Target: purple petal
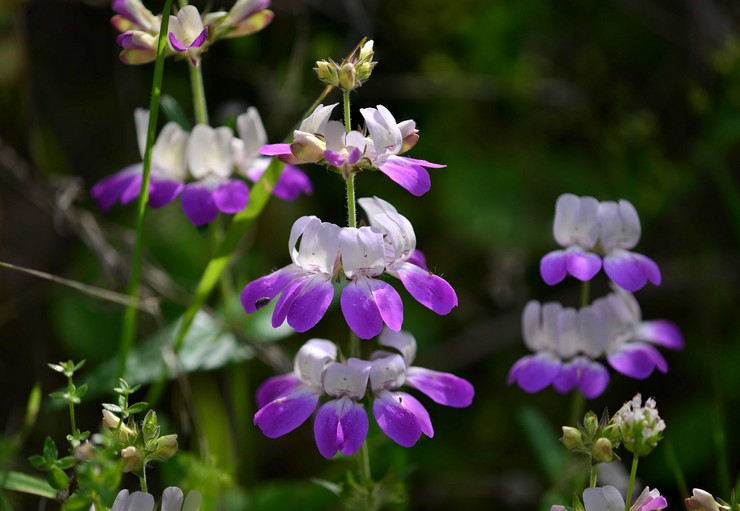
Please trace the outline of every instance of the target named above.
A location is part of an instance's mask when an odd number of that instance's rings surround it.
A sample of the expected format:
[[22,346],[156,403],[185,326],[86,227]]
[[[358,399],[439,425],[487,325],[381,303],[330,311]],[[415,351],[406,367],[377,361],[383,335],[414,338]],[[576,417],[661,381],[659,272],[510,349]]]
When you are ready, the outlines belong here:
[[290,144],[284,143],[280,143],[278,144],[268,144],[261,146],[259,150],[260,154],[268,156],[291,155]]
[[532,393],[540,391],[550,385],[557,377],[561,369],[562,362],[558,358],[551,354],[546,352],[542,352],[531,356],[525,357],[516,364],[510,373],[516,369],[515,378],[518,384],[525,392]]
[[438,404],[459,408],[469,406],[472,402],[474,394],[474,389],[471,383],[464,379],[448,373],[440,372],[418,367],[410,367],[407,372],[406,383],[422,392]]
[[323,405],[318,412],[314,424],[315,439],[320,453],[326,458],[332,458],[339,450],[345,455],[350,456],[357,452],[365,440],[368,430],[368,418],[363,406],[346,397],[330,401]]
[[431,187],[431,182],[429,174],[424,168],[418,165],[410,164],[404,164],[398,160],[402,157],[390,157],[387,162],[380,166],[379,170],[385,174],[392,180],[404,188],[415,196],[420,196],[426,193]]
[[386,282],[364,277],[358,277],[348,283],[342,292],[341,299],[341,308],[348,325],[361,339],[369,339],[379,334],[384,322],[394,331],[400,330],[403,318],[403,305],[400,297],[393,287]]
[[281,199],[290,201],[295,199],[302,193],[307,195],[311,195],[313,191],[312,185],[306,173],[294,166],[286,164],[273,190],[273,195]]
[[404,447],[412,447],[418,440],[422,432],[419,422],[414,414],[403,406],[399,401],[398,397],[390,392],[386,391],[381,391],[373,403],[373,414],[381,430],[395,442]]
[[213,192],[205,187],[196,183],[186,185],[182,193],[181,202],[182,208],[186,216],[193,225],[200,226],[207,224],[215,220],[218,215],[218,209],[213,198]]
[[428,268],[425,255],[421,250],[415,249],[405,262],[416,265],[423,269],[428,271]]
[[651,375],[656,366],[662,372],[667,372],[667,363],[662,355],[653,347],[649,345],[641,343],[631,343],[622,346],[613,353],[608,354],[607,359],[610,365],[617,371],[627,376],[637,379],[644,379]]
[[169,34],[169,41],[173,49],[178,52],[183,52],[187,50],[187,49],[177,38],[172,31]]
[[602,364],[595,362],[591,362],[582,364],[580,371],[580,379],[578,383],[578,387],[582,394],[588,399],[594,399],[603,393],[607,386],[610,379],[608,370]]
[[328,150],[324,150],[324,159],[334,167],[341,167],[345,163],[346,159],[342,154],[334,151]]
[[561,250],[556,250],[547,254],[541,259],[540,266],[540,272],[544,282],[550,285],[554,285],[562,281],[567,274],[567,257],[565,251]]
[[424,167],[433,168],[445,168],[447,165],[434,163],[425,160],[408,157],[396,157],[412,164],[419,165]]
[[559,373],[552,384],[555,390],[559,393],[564,394],[569,392],[575,388],[579,380],[579,367],[571,361],[563,365]]
[[438,314],[445,315],[449,313],[454,307],[458,305],[458,300],[455,291],[448,282],[420,267],[410,263],[404,263],[395,268],[398,275],[404,286],[411,295],[420,303]]
[[601,268],[602,264],[601,258],[597,255],[589,252],[585,252],[579,249],[566,250],[566,265],[568,273],[580,280],[584,282],[590,280],[598,273]]
[[198,48],[202,46],[205,42],[208,34],[208,28],[206,25],[201,32],[191,44],[189,48]]
[[246,208],[249,197],[249,188],[243,181],[235,179],[231,179],[218,187],[212,194],[213,200],[218,210],[228,214],[234,214],[239,212]]
[[650,259],[643,255],[634,253],[621,249],[616,249],[604,258],[604,270],[611,280],[624,289],[631,292],[639,290],[646,284],[648,280],[655,284],[660,284],[661,278],[660,272],[656,264]]
[[291,280],[296,277],[299,270],[292,264],[277,271],[251,282],[245,286],[241,294],[241,302],[244,308],[247,313],[253,313],[257,310],[265,306],[286,287]]
[[298,332],[304,332],[315,326],[322,318],[332,301],[334,294],[334,290],[330,277],[321,274],[305,279],[300,290],[290,305],[287,315],[288,324]]
[[121,196],[131,183],[140,173],[140,164],[127,167],[121,171],[106,178],[100,181],[93,186],[90,193],[100,209],[105,212],[109,210]]
[[270,438],[275,438],[283,435],[297,428],[307,420],[316,408],[319,400],[319,393],[305,387],[301,387],[289,395],[277,398],[260,409],[254,416],[254,424],[258,425],[264,434]]
[[256,394],[256,404],[258,408],[262,408],[271,402],[294,391],[297,387],[301,385],[301,381],[297,375],[291,372],[287,374],[274,376],[264,381],[258,388]]
[[143,177],[141,174],[137,174],[128,184],[128,185],[123,191],[120,198],[121,205],[126,205],[132,202],[138,198],[141,193],[141,190]]
[[134,33],[129,31],[121,34],[116,38],[116,43],[123,48],[127,49],[152,50],[149,47],[141,44],[137,44]]
[[634,334],[634,340],[639,341],[645,341],[668,348],[679,350],[684,348],[684,340],[681,332],[675,324],[666,320],[655,320],[638,323]]
[[434,435],[434,431],[428,412],[420,402],[416,398],[409,394],[404,392],[397,392],[393,395],[398,399],[400,404],[414,415],[421,429],[421,432],[431,439]]
[[159,208],[168,204],[177,198],[184,188],[184,184],[182,182],[166,179],[156,179],[152,177],[149,198],[149,205],[153,208]]

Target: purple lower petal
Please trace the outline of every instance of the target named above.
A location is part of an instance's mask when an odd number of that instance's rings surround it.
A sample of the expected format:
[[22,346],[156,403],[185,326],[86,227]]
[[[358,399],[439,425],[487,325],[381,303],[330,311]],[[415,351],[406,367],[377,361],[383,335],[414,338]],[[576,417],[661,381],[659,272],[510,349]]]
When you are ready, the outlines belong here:
[[186,216],[193,225],[198,226],[206,225],[216,219],[218,215],[218,210],[213,198],[213,192],[207,188],[194,182],[193,184],[186,185],[182,193],[181,202],[182,208]]
[[249,197],[249,188],[245,182],[235,179],[231,179],[219,186],[212,194],[213,200],[215,205],[221,212],[229,214],[235,214],[245,209],[247,205]]
[[420,303],[438,314],[445,315],[449,313],[458,303],[457,295],[451,285],[445,280],[435,275],[416,265],[406,262],[395,268],[396,273],[409,293]]
[[294,372],[282,375],[274,376],[264,381],[257,390],[255,402],[258,408],[262,408],[279,397],[288,395],[302,384],[299,378]]
[[272,401],[258,411],[254,417],[254,424],[258,425],[264,434],[270,438],[275,438],[283,435],[297,428],[307,420],[316,408],[319,400],[319,394],[313,390],[303,387],[286,396],[280,397]]
[[425,160],[408,157],[403,157],[396,157],[398,158],[412,164],[419,165],[424,167],[433,168],[445,168],[447,165],[434,163]]
[[326,458],[331,458],[339,451],[348,456],[352,455],[357,452],[366,438],[368,430],[368,419],[364,408],[347,397],[326,402],[318,411],[314,424],[315,439],[320,453]]
[[335,167],[340,167],[344,164],[346,160],[345,156],[340,153],[333,151],[329,150],[325,150],[323,154],[326,161],[330,164]]
[[567,274],[567,260],[565,251],[561,250],[556,250],[545,255],[540,262],[540,272],[544,282],[550,285],[554,285],[562,281]]
[[379,170],[385,174],[392,180],[404,188],[415,196],[420,196],[426,193],[431,187],[431,182],[429,174],[424,168],[418,165],[410,164],[404,164],[398,161],[400,157],[391,157],[389,161],[380,166]]
[[121,171],[100,181],[93,186],[90,192],[91,196],[96,202],[99,208],[106,213],[121,197],[121,196],[131,183],[141,171],[141,163],[127,167]]
[[385,321],[392,330],[398,331],[401,327],[403,315],[403,305],[399,295],[389,284],[366,277],[359,277],[348,283],[342,292],[340,303],[344,317],[351,329],[362,339],[369,339],[379,334]]
[[664,373],[667,369],[667,365],[664,358],[656,349],[649,345],[642,343],[631,343],[622,346],[614,352],[608,354],[607,359],[610,365],[617,371],[627,376],[637,379],[644,379],[648,377],[657,366]]
[[517,369],[516,380],[519,385],[525,392],[532,393],[540,391],[550,385],[557,377],[561,369],[562,363],[558,358],[548,352],[543,352],[525,358]]
[[268,144],[261,146],[259,150],[260,154],[268,156],[288,155],[292,154],[290,148],[290,144],[282,143],[278,144]]
[[407,372],[406,383],[422,392],[438,404],[459,408],[469,406],[472,402],[474,394],[474,389],[471,383],[464,379],[448,373],[440,372],[418,367],[410,367]]
[[597,362],[585,361],[580,368],[580,378],[578,383],[578,387],[582,394],[588,399],[594,399],[603,393],[607,386],[610,379],[608,370],[601,364]]
[[177,198],[184,188],[184,184],[182,182],[166,179],[158,179],[152,178],[149,199],[149,205],[153,208],[159,208],[168,204]]
[[208,26],[205,26],[198,36],[193,41],[189,47],[190,48],[198,48],[202,46],[205,42],[208,34]]
[[420,249],[415,249],[405,262],[416,265],[425,270],[428,271],[428,267],[424,253]]
[[573,390],[579,382],[579,367],[571,361],[563,364],[559,373],[553,382],[553,388],[559,393],[564,394]]
[[656,264],[651,260],[645,256],[637,254],[621,249],[616,249],[604,258],[604,269],[611,280],[624,289],[631,292],[641,289],[649,280],[655,284],[659,284],[661,280],[660,272]]
[[602,264],[601,257],[595,254],[578,249],[574,249],[566,251],[566,262],[567,272],[576,278],[584,282],[589,281],[600,271]]
[[679,350],[684,348],[684,340],[680,329],[672,322],[665,320],[653,320],[639,323],[634,332],[634,340],[639,341],[645,341],[668,348]]
[[287,317],[292,304],[299,295],[306,282],[310,277],[310,275],[303,275],[295,277],[295,279],[288,283],[281,294],[275,306],[272,317],[272,324],[273,328],[276,328],[283,324]]
[[413,413],[400,404],[397,397],[388,391],[382,391],[377,395],[373,405],[373,414],[381,430],[395,442],[404,447],[411,447],[416,444],[422,433],[421,426]]
[[434,435],[434,431],[428,412],[420,402],[416,398],[409,394],[404,392],[395,392],[394,395],[402,406],[412,413],[416,419],[421,429],[421,432],[431,439]]
[[175,51],[178,52],[183,52],[187,50],[187,49],[177,38],[174,34],[173,32],[170,32],[168,37],[170,44]]
[[265,306],[276,296],[301,272],[296,266],[290,265],[277,271],[249,283],[243,290],[241,294],[241,302],[244,308],[247,313],[253,313],[257,310]]
[[142,183],[143,177],[141,174],[136,174],[129,182],[127,187],[123,191],[120,198],[121,205],[126,205],[136,200],[140,196],[141,192]]
[[321,320],[332,301],[334,294],[334,289],[329,275],[319,274],[309,278],[304,281],[302,288],[290,305],[287,316],[288,324],[298,332],[304,332],[312,328]]
[[303,171],[292,165],[285,165],[285,166],[273,190],[273,195],[281,199],[290,201],[294,200],[301,194],[311,195],[313,191],[312,184],[308,177]]

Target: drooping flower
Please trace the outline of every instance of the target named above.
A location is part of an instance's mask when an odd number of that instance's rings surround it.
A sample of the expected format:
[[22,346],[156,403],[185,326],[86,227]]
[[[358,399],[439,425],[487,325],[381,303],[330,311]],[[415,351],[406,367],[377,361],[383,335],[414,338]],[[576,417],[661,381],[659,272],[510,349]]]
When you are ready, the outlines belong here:
[[608,363],[617,371],[627,376],[638,379],[646,379],[656,368],[665,374],[668,369],[667,362],[655,345],[680,351],[684,346],[683,336],[675,323],[665,320],[642,321],[642,314],[639,304],[633,295],[615,286],[615,292],[594,301],[593,306],[599,313],[602,326],[606,333],[607,341],[606,350]]
[[[190,491],[183,501],[183,493],[181,489],[177,487],[168,487],[163,492],[162,496],[161,511],[199,511],[202,501],[202,495],[197,491]],[[148,493],[139,491],[131,493],[127,490],[122,490],[117,496],[110,511],[153,511],[155,503],[154,497]]]
[[113,0],[112,7],[116,14],[112,17],[111,22],[115,28],[121,32],[116,41],[123,48],[119,58],[126,64],[140,64],[153,61],[156,57],[157,42],[161,21],[161,16],[156,16],[142,4],[141,0]]
[[[271,162],[271,158],[261,156],[258,149],[267,143],[267,136],[259,114],[254,107],[249,107],[247,112],[238,116],[236,120],[236,126],[239,138],[233,137],[232,142],[232,148],[234,161],[242,173],[252,182],[258,181]],[[302,193],[309,195],[313,192],[311,183],[307,175],[301,170],[291,165],[285,165],[280,176],[271,193],[282,200],[294,200]]]
[[[186,153],[188,145],[189,135],[174,122],[170,122],[163,127],[153,146],[150,176],[149,205],[154,208],[162,207],[175,199],[183,189],[186,176]],[[91,194],[101,210],[108,211],[117,201],[125,205],[136,199],[140,194],[143,170],[143,163],[138,163],[126,167],[117,173],[102,180],[92,187]],[[149,111],[138,108],[135,112],[135,120],[139,148],[142,159],[144,155],[149,117]]]
[[556,240],[564,249],[550,252],[541,259],[540,270],[543,280],[551,286],[561,281],[569,274],[583,281],[591,280],[601,268],[601,257],[589,251],[596,245],[599,235],[599,203],[594,197],[579,197],[572,194],[564,194],[558,197],[553,225],[553,233]]
[[[298,219],[292,227],[289,243],[289,249],[293,263],[273,273],[249,283],[244,289],[241,296],[242,305],[247,313],[252,313],[265,305],[279,294],[281,294],[272,316],[272,325],[277,329],[286,319],[291,327],[300,332],[304,332],[316,325],[325,313],[333,298],[334,290],[331,280],[338,267],[339,257],[339,227],[333,224],[324,222],[313,216],[305,216]],[[300,248],[295,247],[300,237]]]
[[293,372],[286,375],[276,376],[265,381],[257,390],[257,405],[259,409],[254,417],[254,424],[258,426],[267,437],[276,438],[292,431],[305,422],[315,410],[324,391],[322,384],[326,369],[336,359],[337,348],[332,342],[322,339],[311,339],[301,347],[296,355]]
[[215,39],[232,38],[250,35],[259,31],[266,27],[274,19],[274,13],[268,8],[272,0],[238,0],[229,11],[218,11],[206,14],[204,17],[204,24],[211,26],[215,29]]
[[649,281],[658,286],[661,281],[661,273],[656,263],[651,259],[641,254],[629,251],[639,243],[641,229],[639,217],[633,205],[624,199],[618,202],[604,201],[599,204],[600,242],[605,253],[604,260],[604,270],[611,280],[624,289],[631,292],[639,290]]
[[197,180],[186,185],[182,195],[182,205],[184,213],[194,225],[199,226],[212,222],[217,216],[219,211],[229,214],[239,213],[247,206],[249,195],[249,188],[243,180],[231,178],[233,170],[232,139],[233,135],[231,129],[227,127],[214,128],[203,124],[198,124],[193,129],[188,147],[188,159],[190,174]]
[[208,32],[208,27],[204,25],[203,21],[197,8],[191,5],[186,5],[178,11],[176,16],[171,15],[169,22],[168,44],[171,50],[177,53],[185,54],[188,58],[191,65],[195,66],[199,66],[200,55],[207,38]]
[[509,385],[515,382],[524,390],[531,393],[537,392],[552,384],[556,391],[566,393],[577,387],[584,396],[591,399],[601,394],[609,383],[609,375],[606,367],[593,360],[602,355],[606,345],[604,331],[600,328],[598,315],[593,308],[583,308],[579,310],[563,307],[559,303],[553,302],[542,304],[536,301],[530,301],[525,307],[522,317],[522,329],[525,345],[535,353],[519,359],[510,370],[507,379]]

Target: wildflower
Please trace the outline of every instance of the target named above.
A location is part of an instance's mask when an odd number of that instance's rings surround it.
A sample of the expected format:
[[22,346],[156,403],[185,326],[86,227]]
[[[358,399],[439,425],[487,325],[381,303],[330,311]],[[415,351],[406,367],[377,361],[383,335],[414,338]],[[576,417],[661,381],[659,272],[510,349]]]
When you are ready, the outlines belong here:
[[271,23],[274,17],[274,13],[268,9],[271,0],[238,0],[228,12],[222,11],[218,11],[204,15],[204,24],[211,26],[215,29],[215,39],[232,38],[250,35],[261,30]]
[[606,341],[603,330],[599,326],[597,313],[591,308],[584,308],[579,311],[571,308],[564,308],[558,303],[553,302],[542,304],[536,301],[530,301],[525,307],[522,317],[522,328],[524,341],[528,348],[537,353],[520,358],[510,370],[507,380],[508,384],[515,382],[526,392],[537,392],[552,384],[558,392],[565,393],[577,387],[582,394],[591,400],[603,392],[609,381],[609,374],[605,367],[594,360],[603,353]]
[[[168,487],[163,491],[161,509],[163,511],[199,511],[202,501],[202,495],[197,491],[193,491],[189,492],[183,503],[183,493],[181,489],[176,487]],[[123,490],[118,493],[111,511],[154,511],[154,498],[151,494],[144,492],[134,492],[129,494],[128,490]]]
[[731,507],[725,503],[719,502],[709,493],[703,490],[694,487],[692,497],[685,499],[686,508],[693,511],[730,511]]
[[[175,199],[183,189],[186,176],[186,153],[189,137],[188,133],[184,131],[173,121],[163,127],[153,146],[150,177],[149,205],[154,208],[162,207]],[[108,211],[117,201],[125,205],[136,199],[140,194],[143,170],[143,162],[126,167],[117,173],[98,182],[91,190],[91,195],[101,210]],[[140,154],[143,159],[146,144],[149,116],[149,111],[138,108],[135,112],[135,121]]]
[[344,124],[337,121],[331,121],[326,125],[325,136],[325,149],[323,153],[323,158],[331,165],[339,170],[345,179],[347,179],[353,168],[359,161],[365,152],[367,141],[363,134],[355,130],[351,131],[347,134]]
[[641,394],[637,393],[631,401],[626,402],[611,420],[618,427],[623,445],[631,452],[637,456],[643,457],[649,454],[657,445],[661,438],[666,426],[664,421],[660,418],[654,398],[648,398],[643,407]]
[[157,40],[161,23],[161,16],[155,16],[150,10],[146,9],[140,0],[114,0],[112,4],[113,10],[116,14],[110,19],[114,27],[121,32],[116,41],[123,48],[119,58],[126,64],[140,64],[150,62],[156,59]]
[[[583,497],[583,503],[586,511],[620,511],[625,509],[625,504],[624,499],[618,490],[612,486],[606,486],[597,488],[588,488],[584,490]],[[657,489],[650,490],[647,486],[641,494],[630,507],[630,511],[652,511],[666,508],[667,504],[666,499],[661,495]]]
[[638,379],[648,378],[655,368],[664,373],[668,370],[667,362],[663,356],[653,345],[679,350],[683,348],[684,342],[680,330],[672,322],[664,320],[642,321],[640,306],[632,294],[615,287],[615,292],[594,301],[592,306],[599,312],[603,329],[606,331],[607,341],[606,353],[609,364],[617,371],[627,376]]
[[290,432],[304,423],[317,407],[320,397],[324,392],[322,385],[324,373],[328,365],[336,359],[337,348],[332,342],[321,339],[311,339],[301,347],[296,355],[293,372],[288,374],[271,378],[264,382],[257,391],[257,405],[259,409],[254,417],[254,424],[258,426],[267,437],[275,438]]
[[[316,216],[303,216],[296,221],[291,230],[289,246],[293,263],[271,274],[249,283],[244,289],[241,296],[242,305],[247,313],[252,313],[265,305],[279,294],[281,294],[272,316],[272,325],[277,329],[286,319],[291,327],[300,332],[304,332],[316,325],[323,316],[332,300],[334,292],[331,280],[338,267],[339,257],[339,227],[333,224],[320,221]],[[300,237],[300,248],[295,248]]]
[[[249,107],[247,112],[238,116],[236,120],[236,125],[239,138],[233,137],[232,142],[232,149],[234,161],[242,173],[252,182],[257,182],[269,165],[271,158],[263,157],[259,155],[259,148],[267,142],[267,136],[259,114],[254,107]],[[303,171],[291,165],[285,165],[280,176],[273,189],[272,194],[284,200],[295,200],[301,193],[312,194],[311,182]]]
[[567,274],[572,275],[582,281],[589,281],[596,275],[601,268],[601,257],[589,251],[597,244],[599,233],[598,210],[600,205],[594,197],[578,197],[572,194],[564,194],[558,197],[553,227],[553,233],[556,240],[565,249],[551,252],[543,257],[540,264],[540,270],[543,280],[550,285],[556,284],[564,279]]
[[239,213],[248,205],[249,189],[244,181],[231,178],[233,166],[232,143],[233,134],[230,128],[226,127],[213,128],[203,124],[198,124],[193,129],[188,147],[188,161],[191,175],[197,180],[186,185],[181,200],[183,210],[188,219],[196,226],[208,224],[216,218],[219,211],[229,214]]
[[188,57],[189,61],[192,66],[198,66],[200,54],[206,41],[208,33],[208,27],[204,25],[199,12],[195,6],[187,5],[178,11],[176,16],[170,15],[168,41],[170,49],[177,53],[183,53]]
[[641,229],[639,217],[633,205],[624,199],[617,202],[607,201],[599,203],[600,242],[605,253],[604,260],[604,270],[611,280],[624,289],[631,292],[641,289],[649,281],[658,286],[661,281],[661,273],[656,263],[651,259],[641,254],[628,251],[636,245],[640,239]]

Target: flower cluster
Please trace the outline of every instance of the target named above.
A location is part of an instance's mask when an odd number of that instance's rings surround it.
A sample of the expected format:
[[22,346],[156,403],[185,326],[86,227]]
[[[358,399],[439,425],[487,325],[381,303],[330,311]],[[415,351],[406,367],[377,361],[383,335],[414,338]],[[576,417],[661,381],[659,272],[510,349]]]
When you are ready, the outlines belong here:
[[384,274],[398,278],[415,299],[438,314],[447,314],[458,304],[456,293],[447,281],[429,272],[425,265],[424,257],[416,251],[416,237],[411,223],[386,201],[376,197],[358,199],[369,219],[369,226],[341,228],[312,216],[301,217],[293,225],[288,246],[293,263],[246,285],[242,293],[242,305],[247,313],[253,313],[280,294],[272,316],[272,324],[276,328],[287,319],[289,325],[299,332],[304,332],[316,325],[324,315],[334,296],[332,280],[343,274],[347,281],[341,295],[341,309],[350,328],[362,339],[369,339],[379,334],[384,324],[394,331],[400,330],[403,319],[403,304],[397,291],[390,284],[378,278]]
[[577,387],[584,396],[593,399],[603,392],[609,381],[609,372],[597,359],[603,356],[614,370],[632,378],[645,379],[656,369],[667,373],[667,362],[655,345],[671,349],[683,349],[684,342],[679,329],[671,322],[664,320],[642,321],[640,307],[633,295],[617,288],[614,292],[580,309],[569,308],[555,302],[542,304],[531,300],[525,307],[522,318],[522,327],[525,346],[537,353],[520,358],[509,372],[508,383],[517,382],[526,392],[537,392],[552,384],[557,392],[566,393]]
[[348,456],[357,452],[365,440],[368,430],[368,416],[360,401],[369,393],[373,400],[373,414],[381,430],[395,442],[405,447],[413,447],[422,434],[432,438],[434,432],[428,412],[415,397],[398,389],[404,384],[421,392],[437,403],[453,407],[465,407],[471,404],[475,390],[468,381],[448,373],[439,372],[411,365],[416,355],[416,340],[408,333],[384,329],[379,339],[379,345],[396,351],[379,350],[374,353],[369,360],[351,358],[345,361],[337,361],[337,346],[328,340],[311,339],[301,347],[296,356],[294,372],[273,377],[264,382],[257,391],[257,403],[259,410],[254,417],[254,423],[270,438],[279,437],[297,428],[309,418],[317,407],[322,397],[329,399],[319,407],[314,423],[314,431],[317,447],[322,456],[330,459],[338,452]]
[[594,197],[579,197],[572,194],[563,194],[557,199],[553,230],[555,239],[564,249],[551,252],[543,257],[540,264],[541,277],[549,285],[557,284],[569,274],[582,281],[590,281],[602,268],[602,258],[592,251],[599,247],[603,255],[603,268],[608,277],[619,286],[631,292],[639,290],[649,281],[656,285],[661,283],[661,273],[656,263],[646,256],[629,251],[639,243],[641,228],[639,217],[633,205],[626,200],[598,202]]
[[409,119],[398,124],[390,111],[382,105],[372,108],[360,109],[370,136],[356,130],[348,131],[343,123],[329,120],[336,103],[328,106],[319,105],[309,117],[303,120],[298,130],[294,131],[292,144],[266,144],[261,150],[262,154],[278,157],[289,164],[316,163],[324,165],[342,174],[346,179],[350,174],[366,170],[379,170],[414,195],[419,196],[430,190],[431,182],[427,168],[443,168],[443,165],[399,155],[411,149],[419,139],[415,122]]
[[[183,499],[183,493],[181,489],[177,487],[169,487],[163,490],[161,508],[162,511],[198,511],[202,503],[202,495],[197,491],[192,491]],[[110,511],[153,511],[155,505],[154,496],[146,492],[137,492],[129,493],[128,490],[122,490],[117,496]],[[94,505],[91,509],[95,509]]]
[[331,59],[317,61],[315,70],[320,81],[323,83],[349,91],[353,90],[359,87],[369,79],[373,69],[377,63],[372,60],[374,56],[373,45],[373,40],[358,45],[352,53],[339,65]]
[[[587,511],[621,511],[625,510],[626,506],[624,498],[619,491],[615,487],[606,485],[602,487],[585,489],[583,495],[583,508]],[[657,489],[650,490],[647,486],[643,491],[629,508],[630,511],[653,511],[667,508],[667,502]],[[566,507],[559,505],[553,505],[550,511],[565,511]]]
[[[194,225],[199,226],[212,222],[220,212],[232,214],[243,210],[248,205],[249,187],[243,178],[256,182],[269,165],[270,159],[260,155],[258,149],[268,140],[257,109],[251,107],[237,118],[236,125],[239,138],[235,137],[229,127],[214,128],[198,123],[189,134],[174,122],[167,123],[160,132],[153,146],[149,194],[149,206],[159,208],[171,202],[181,195],[181,202],[184,213]],[[90,192],[101,210],[108,211],[116,201],[127,205],[139,196],[143,174],[143,163],[136,163],[97,183]],[[302,193],[311,194],[312,188],[307,176],[299,169],[286,165],[273,191],[274,195],[286,200],[292,200]],[[148,111],[139,109],[134,112],[140,153],[143,159],[149,115]]]
[[530,301],[523,310],[522,325],[524,343],[534,354],[525,356],[516,361],[508,375],[508,384],[516,383],[527,392],[537,392],[551,385],[560,393],[566,393],[576,388],[589,400],[598,396],[607,388],[610,378],[607,368],[597,360],[603,357],[614,370],[629,377],[645,380],[657,368],[660,372],[667,373],[668,363],[655,346],[678,350],[684,347],[683,337],[675,324],[665,320],[643,321],[639,304],[630,292],[640,288],[649,280],[656,284],[660,282],[660,273],[655,263],[644,255],[628,252],[640,238],[640,225],[637,213],[629,201],[598,201],[594,198],[563,194],[557,200],[554,227],[555,238],[565,249],[549,253],[541,261],[540,269],[545,282],[551,285],[561,281],[568,273],[585,282],[593,278],[602,266],[602,257],[589,251],[599,245],[604,253],[603,263],[606,273],[612,280],[612,293],[578,309],[563,306],[557,302],[544,303]]
[[[167,39],[169,55],[184,55],[193,66],[199,65],[200,55],[214,42],[219,39],[250,35],[266,27],[273,19],[273,12],[268,9],[271,0],[238,0],[229,11],[217,11],[202,15],[193,5],[187,5],[180,9],[175,16],[170,16]],[[112,7],[115,13],[111,21],[114,27],[122,33],[117,38],[117,42],[123,49],[119,58],[126,64],[143,64],[155,60],[162,15],[155,15],[142,4],[141,0],[113,0]]]
[[654,398],[648,398],[643,407],[641,395],[638,393],[633,399],[625,403],[612,420],[619,430],[625,448],[637,456],[646,457],[657,445],[661,438],[666,426],[664,421],[660,418]]

